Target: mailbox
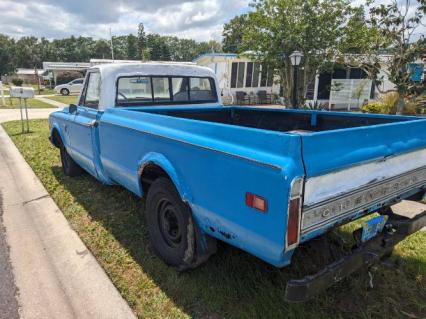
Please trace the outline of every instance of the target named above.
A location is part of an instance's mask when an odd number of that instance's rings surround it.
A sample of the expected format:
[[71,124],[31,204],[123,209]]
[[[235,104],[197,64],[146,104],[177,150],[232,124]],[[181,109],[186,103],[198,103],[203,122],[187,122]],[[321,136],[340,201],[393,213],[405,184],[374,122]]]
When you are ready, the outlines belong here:
[[10,97],[17,98],[25,98],[23,99],[29,98],[33,98],[35,94],[34,91],[34,89],[30,87],[16,87],[14,86],[10,88]]

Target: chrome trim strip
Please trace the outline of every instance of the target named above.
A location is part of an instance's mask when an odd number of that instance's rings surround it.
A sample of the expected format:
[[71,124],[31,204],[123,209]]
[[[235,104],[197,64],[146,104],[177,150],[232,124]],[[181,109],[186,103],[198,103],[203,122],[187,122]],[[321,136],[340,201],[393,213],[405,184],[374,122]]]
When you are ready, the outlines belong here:
[[108,124],[114,126],[131,130],[141,133],[147,134],[153,136],[159,137],[165,139],[172,140],[184,144],[189,145],[206,150],[212,151],[217,153],[236,158],[244,160],[266,167],[276,170],[283,170],[280,166],[272,164],[259,161],[246,157],[240,155],[234,154],[204,146],[196,144],[182,140],[154,133],[134,128],[127,126],[104,121],[102,121],[101,124]]
[[[304,207],[302,215],[302,235],[323,227],[338,220],[349,216],[354,213],[359,212],[386,201],[399,196],[409,191],[426,186],[426,166],[409,172],[367,186],[347,194],[341,195],[333,199],[328,200],[310,207]],[[325,219],[306,225],[306,219],[309,214],[316,214],[313,218],[324,217]]]
[[[367,184],[369,185],[364,185],[356,189],[350,191],[350,194],[352,194],[366,190],[382,184],[387,183],[406,176],[409,175],[416,173],[420,173],[424,170],[426,170],[426,166],[425,166],[397,175],[387,179],[371,183]],[[310,206],[304,206],[304,210],[310,210],[320,206],[322,206],[328,203],[344,198],[348,196],[348,193],[344,193],[332,198],[323,201]]]

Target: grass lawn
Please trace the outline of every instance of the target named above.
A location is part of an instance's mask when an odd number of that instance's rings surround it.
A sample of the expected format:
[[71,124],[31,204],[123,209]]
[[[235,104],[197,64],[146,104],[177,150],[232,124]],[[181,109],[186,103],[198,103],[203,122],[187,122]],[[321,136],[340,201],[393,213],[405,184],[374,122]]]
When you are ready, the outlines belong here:
[[46,98],[59,102],[67,104],[75,104],[77,101],[78,96],[76,95],[63,96],[59,95],[54,95],[56,96],[52,96],[46,97]]
[[[4,127],[64,214],[71,225],[96,257],[125,299],[140,318],[183,318],[187,317],[206,318],[398,318],[426,318],[426,232],[419,232],[399,244],[389,262],[392,266],[379,265],[372,269],[374,289],[369,288],[369,277],[367,272],[360,272],[329,289],[326,293],[305,304],[289,304],[284,301],[285,286],[288,279],[296,277],[304,266],[303,262],[297,261],[291,267],[276,269],[243,252],[223,244],[219,246],[218,253],[203,266],[188,273],[178,273],[153,255],[149,247],[146,226],[139,216],[144,206],[143,201],[122,188],[103,185],[88,175],[72,178],[63,175],[58,151],[48,141],[48,124],[46,120],[32,120],[30,124],[32,133],[25,135],[20,134],[21,127],[19,121],[6,123]],[[316,259],[305,258],[305,265],[312,265]],[[322,249],[319,254],[321,259]]]
[[[27,104],[28,108],[55,108],[55,106],[46,103],[38,100],[36,99],[27,99]],[[2,105],[2,101],[0,97],[0,109],[4,108],[5,109],[15,109],[20,107],[20,104],[19,99],[15,98],[9,99],[11,98],[5,98],[6,105]],[[24,103],[24,101],[21,102]]]
[[[55,92],[54,90],[47,87],[46,87],[40,91],[40,95],[45,95],[56,94],[56,90]],[[39,94],[37,88],[37,86],[34,86],[36,96],[37,95]]]

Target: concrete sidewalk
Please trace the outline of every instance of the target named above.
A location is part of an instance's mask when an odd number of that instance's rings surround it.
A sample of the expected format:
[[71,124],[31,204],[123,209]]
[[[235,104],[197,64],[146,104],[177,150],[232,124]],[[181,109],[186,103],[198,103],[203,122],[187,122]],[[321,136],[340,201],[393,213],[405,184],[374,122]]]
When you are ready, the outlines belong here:
[[[18,109],[0,109],[0,123],[10,121],[16,120],[20,120],[20,110]],[[44,109],[39,109],[33,108],[35,109],[28,109],[28,115],[30,119],[39,119],[48,118],[49,114],[58,110],[53,108],[49,109],[50,108]]]
[[1,126],[0,127],[0,191],[3,201],[3,221],[6,232],[6,239],[10,249],[10,258],[16,285],[19,290],[18,300],[20,307],[20,316],[24,318],[136,318],[129,307],[91,253],[72,229],[63,215]]
[[50,99],[43,96],[35,96],[35,100],[36,99],[42,102],[55,106],[59,108],[62,108],[69,105],[67,104]]

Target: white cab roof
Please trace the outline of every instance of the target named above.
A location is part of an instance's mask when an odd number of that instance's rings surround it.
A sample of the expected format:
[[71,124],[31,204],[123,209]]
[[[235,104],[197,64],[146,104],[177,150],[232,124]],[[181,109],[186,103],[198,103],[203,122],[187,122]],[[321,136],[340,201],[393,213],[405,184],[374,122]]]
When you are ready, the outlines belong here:
[[[99,70],[101,77],[101,89],[99,105],[99,110],[104,110],[107,108],[114,107],[116,94],[116,85],[118,77],[127,76],[151,76],[149,75],[182,76],[211,77],[215,80],[217,91],[219,87],[214,73],[210,68],[198,66],[192,63],[169,63],[149,62],[147,63],[119,63],[98,65],[89,69],[88,71],[95,70]],[[220,103],[220,96],[218,93],[218,100]]]

